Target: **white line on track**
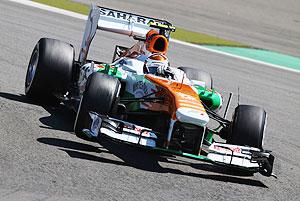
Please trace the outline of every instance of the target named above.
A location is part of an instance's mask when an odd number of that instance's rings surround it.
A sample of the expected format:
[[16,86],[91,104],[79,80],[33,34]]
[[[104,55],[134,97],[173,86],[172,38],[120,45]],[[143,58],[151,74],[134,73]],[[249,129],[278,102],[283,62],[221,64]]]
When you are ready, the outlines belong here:
[[[232,54],[208,48],[198,45],[185,42],[174,39],[170,39],[171,42],[186,46],[195,48],[200,49],[206,51],[215,53],[231,57],[238,59],[247,61],[276,68],[285,70],[293,72],[300,73],[300,71],[298,70],[282,66],[269,63],[249,58]],[[88,16],[58,8],[39,3],[33,2],[29,0],[10,0],[8,1],[14,2],[33,7],[52,12],[72,17],[79,19],[86,20]]]

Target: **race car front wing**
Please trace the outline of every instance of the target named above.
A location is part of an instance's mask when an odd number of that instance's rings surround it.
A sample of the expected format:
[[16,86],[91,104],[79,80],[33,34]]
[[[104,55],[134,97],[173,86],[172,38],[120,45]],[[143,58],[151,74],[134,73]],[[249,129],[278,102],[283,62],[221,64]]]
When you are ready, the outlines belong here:
[[155,133],[150,129],[140,126],[124,121],[105,116],[96,114],[95,112],[90,112],[91,121],[91,125],[89,129],[83,129],[83,131],[87,136],[91,138],[95,137],[98,138],[102,135],[118,140],[125,142],[139,145],[147,147],[155,148],[156,146],[157,137]]
[[[272,176],[277,177],[272,173],[273,169],[274,156],[268,151],[246,146],[235,145],[223,143],[217,143],[215,142],[210,145],[206,151],[207,155],[194,155],[189,153],[185,153],[177,150],[173,150],[163,147],[157,147],[157,143],[158,138],[156,132],[152,131],[151,129],[136,125],[132,123],[98,114],[94,112],[90,112],[91,123],[89,128],[83,129],[83,131],[89,138],[96,138],[100,140],[101,136],[105,136],[115,140],[151,149],[160,152],[169,153],[175,155],[191,158],[217,164],[236,168],[248,171],[253,173],[258,172],[265,176]],[[199,150],[204,150],[201,146]]]
[[248,169],[252,169],[252,171],[256,171],[260,173],[265,176],[276,176],[272,173],[274,160],[274,156],[268,151],[246,146],[242,146],[222,143],[212,143],[209,148],[209,151],[207,157],[216,163],[232,165],[233,166],[240,167]]

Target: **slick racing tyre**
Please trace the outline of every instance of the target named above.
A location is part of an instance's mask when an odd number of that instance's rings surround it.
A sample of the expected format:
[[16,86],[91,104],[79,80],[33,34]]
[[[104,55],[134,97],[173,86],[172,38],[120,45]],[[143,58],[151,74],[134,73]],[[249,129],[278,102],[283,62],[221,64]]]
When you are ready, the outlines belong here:
[[254,147],[262,149],[263,144],[263,140],[266,122],[266,112],[262,108],[254,106],[248,105],[239,105],[235,110],[231,127],[231,131],[229,131],[227,141],[228,144],[232,144],[246,146]]
[[95,112],[102,115],[108,115],[112,114],[112,113],[115,108],[117,104],[117,98],[119,91],[121,85],[120,84],[119,80],[108,75],[96,72],[89,76],[87,82],[86,87],[80,102],[75,121],[74,125],[74,129],[75,133],[78,137],[86,139],[85,134],[81,131],[85,128],[90,128],[91,119],[89,113],[90,111]]
[[213,85],[213,82],[211,74],[207,72],[193,68],[189,67],[179,67],[177,68],[185,72],[187,76],[190,80],[195,80],[205,82],[205,87],[211,89],[212,89]]
[[75,54],[73,46],[67,43],[58,40],[47,38],[41,38],[36,45],[32,53],[29,63],[26,75],[25,84],[25,92],[26,96],[33,99],[37,101],[41,101],[46,100],[50,97],[55,93],[65,94],[70,84],[72,76],[72,71],[74,60],[74,54]]

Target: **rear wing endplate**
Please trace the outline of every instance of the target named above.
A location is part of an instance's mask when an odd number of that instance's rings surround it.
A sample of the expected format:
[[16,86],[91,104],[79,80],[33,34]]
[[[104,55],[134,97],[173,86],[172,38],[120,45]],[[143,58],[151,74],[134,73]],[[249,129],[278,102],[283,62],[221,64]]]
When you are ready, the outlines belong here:
[[131,13],[98,6],[92,5],[86,24],[85,30],[82,43],[78,61],[81,63],[85,63],[91,42],[96,34],[97,29],[112,32],[130,36],[134,37],[136,39],[145,39],[146,34],[149,30],[154,29],[168,38],[171,31],[175,31],[175,27],[167,21],[148,17]]

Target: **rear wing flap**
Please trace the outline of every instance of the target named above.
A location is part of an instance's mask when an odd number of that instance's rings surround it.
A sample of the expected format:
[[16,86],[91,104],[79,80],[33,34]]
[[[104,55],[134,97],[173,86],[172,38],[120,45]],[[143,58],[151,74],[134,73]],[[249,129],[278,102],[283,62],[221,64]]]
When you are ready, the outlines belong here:
[[89,49],[91,43],[96,33],[97,29],[112,32],[121,34],[131,36],[136,39],[141,40],[145,39],[147,32],[152,29],[156,30],[161,34],[165,36],[169,40],[170,32],[175,31],[175,27],[167,21],[144,16],[122,11],[112,9],[98,6],[92,5],[86,24],[85,30],[82,43],[78,61],[81,63],[85,63]]

